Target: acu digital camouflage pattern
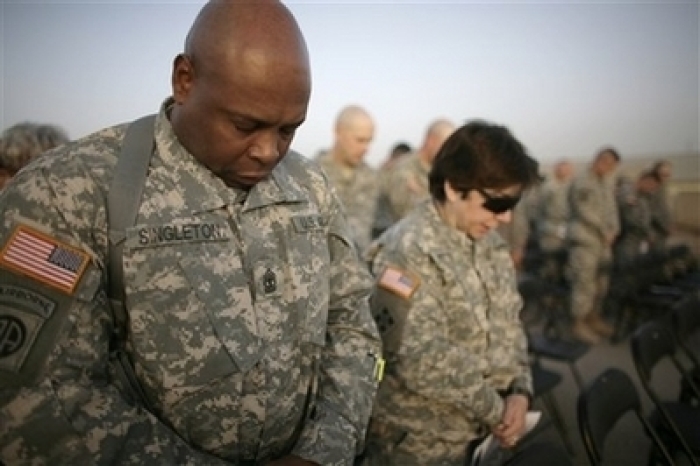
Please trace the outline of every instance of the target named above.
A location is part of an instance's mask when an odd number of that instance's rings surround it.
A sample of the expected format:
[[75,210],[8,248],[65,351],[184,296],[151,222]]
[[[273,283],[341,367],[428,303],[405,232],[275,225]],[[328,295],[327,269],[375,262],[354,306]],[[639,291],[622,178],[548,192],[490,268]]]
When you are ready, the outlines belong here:
[[612,178],[601,179],[589,171],[575,179],[572,183],[570,194],[571,220],[569,233],[571,245],[567,267],[567,272],[571,281],[571,311],[574,316],[582,317],[593,311],[599,311],[595,308],[607,288],[607,282],[612,261],[612,247],[606,244],[606,236],[619,234],[619,219]]
[[563,182],[553,177],[542,185],[536,211],[536,218],[539,246],[544,251],[555,251],[565,247],[568,234],[568,224],[570,216],[569,192],[571,184],[569,180]]
[[649,204],[651,216],[652,232],[652,240],[651,249],[658,251],[664,251],[666,246],[666,239],[671,235],[672,221],[672,215],[667,186],[662,183],[658,190],[649,196]]
[[615,242],[614,253],[616,265],[623,267],[631,265],[639,256],[647,253],[654,234],[652,223],[652,214],[651,210],[652,194],[642,193],[637,190],[635,182],[631,180],[622,180],[616,194],[620,215],[621,234]]
[[532,391],[525,336],[519,317],[522,301],[516,287],[515,272],[506,245],[495,231],[477,241],[472,241],[465,234],[445,225],[429,200],[419,205],[409,216],[385,232],[368,251],[372,272],[378,277],[389,264],[420,278],[420,285],[407,301],[377,286],[372,298],[372,309],[383,336],[395,326],[404,327],[399,340],[385,341],[386,371],[377,395],[368,440],[368,452],[371,465],[398,466],[464,465],[466,444],[496,426],[501,419],[504,403],[498,392],[512,386]]
[[[350,465],[362,444],[375,390],[373,354],[380,352],[380,340],[366,303],[372,280],[349,242],[345,223],[322,171],[305,158],[291,152],[267,179],[246,194],[231,189],[197,162],[177,143],[163,109],[156,122],[157,152],[153,157],[136,226],[128,232],[124,252],[126,295],[130,321],[128,346],[138,376],[158,412],[152,414],[129,404],[108,376],[108,344],[114,323],[105,296],[107,246],[106,197],[125,126],[106,129],[73,144],[49,158],[40,158],[12,182],[0,199],[0,242],[4,245],[16,224],[29,224],[88,253],[93,260],[74,297],[61,296],[38,283],[1,269],[0,282],[32,291],[59,303],[35,342],[24,341],[31,354],[19,371],[0,370],[0,460],[9,465],[40,464],[257,465],[291,452],[323,465]],[[32,317],[26,309],[0,296],[0,316],[10,314],[28,324]]]
[[430,197],[429,190],[429,168],[425,167],[419,158],[416,152],[405,157],[394,165],[386,183],[386,190],[383,197],[383,201],[389,205],[381,208],[389,212],[392,219],[392,224],[405,217],[414,207],[422,201]]
[[371,239],[379,187],[377,173],[364,162],[353,168],[343,167],[332,159],[332,154],[326,153],[318,158],[319,163],[331,182],[342,204],[351,233],[359,251],[363,251],[368,246]]
[[598,245],[608,235],[619,233],[619,221],[617,205],[614,193],[614,186],[612,176],[601,179],[589,171],[573,180],[570,191],[570,207],[571,211],[570,238],[575,243]]

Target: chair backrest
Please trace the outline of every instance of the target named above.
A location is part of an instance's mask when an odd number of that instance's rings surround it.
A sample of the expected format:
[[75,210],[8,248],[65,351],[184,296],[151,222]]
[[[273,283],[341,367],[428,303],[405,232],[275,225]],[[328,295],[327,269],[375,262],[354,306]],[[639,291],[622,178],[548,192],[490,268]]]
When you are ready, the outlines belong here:
[[678,343],[697,368],[700,368],[700,362],[688,345],[688,341],[691,335],[700,330],[700,295],[691,295],[681,301],[674,306],[672,310],[672,318],[673,332],[675,335]]
[[668,464],[673,464],[671,457],[657,433],[647,420],[642,411],[639,395],[636,388],[627,374],[618,368],[608,368],[597,377],[579,394],[577,409],[579,431],[590,462],[594,466],[601,464],[604,458],[605,441],[620,420],[628,413],[633,413],[642,425],[645,433],[651,440]]
[[523,309],[520,315],[528,315],[532,324],[539,323],[543,323],[543,332],[551,336],[560,336],[561,331],[558,327],[560,323],[568,317],[568,307],[566,303],[568,292],[547,281],[540,277],[529,275],[519,279],[518,286],[518,290],[523,300]]
[[692,389],[696,392],[696,396],[700,397],[700,389],[693,381],[691,367],[687,367],[679,360],[677,340],[671,329],[659,321],[650,321],[637,329],[631,337],[630,342],[634,363],[643,386],[655,403],[660,403],[661,399],[652,385],[654,368],[663,360],[668,359],[676,369],[681,379],[688,381]]
[[[654,387],[653,382],[653,371],[662,360],[670,360],[682,379],[691,380],[691,376],[682,365],[676,356],[677,348],[676,341],[669,327],[657,321],[650,321],[640,327],[631,335],[630,342],[634,363],[642,385],[647,394],[654,404],[668,430],[672,432],[678,443],[690,458],[694,459],[694,454],[670,413],[665,402]],[[698,464],[694,460],[692,464]]]
[[631,337],[630,342],[633,359],[642,383],[645,387],[651,384],[653,372],[658,363],[667,358],[673,358],[676,352],[676,342],[669,328],[658,321],[649,321],[635,330]]

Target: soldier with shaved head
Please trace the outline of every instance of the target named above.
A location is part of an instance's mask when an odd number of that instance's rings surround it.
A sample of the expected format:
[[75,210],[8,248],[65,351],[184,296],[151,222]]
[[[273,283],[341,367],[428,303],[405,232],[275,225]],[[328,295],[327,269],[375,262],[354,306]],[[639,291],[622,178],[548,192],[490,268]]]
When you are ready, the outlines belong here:
[[380,230],[403,218],[419,203],[429,198],[428,175],[437,154],[444,142],[455,131],[455,126],[451,121],[441,118],[433,121],[428,125],[422,143],[417,151],[401,160],[392,170],[383,187],[383,192],[380,196],[380,211],[389,212],[391,220],[389,224],[379,225]]
[[365,109],[356,105],[350,105],[343,108],[337,116],[334,131],[334,144],[328,152],[319,157],[319,162],[332,183],[345,210],[354,240],[360,251],[369,245],[375,213],[378,190],[378,173],[365,162],[365,157],[374,136],[374,121]]
[[[303,37],[290,11],[277,1],[236,2],[212,0],[203,7],[172,67],[172,94],[153,117],[104,129],[35,160],[14,178],[0,196],[0,464],[265,465],[351,465],[362,448],[379,372],[381,343],[367,303],[372,280],[356,252],[342,208],[319,165],[288,149],[298,128],[305,120],[311,88],[309,61]],[[122,205],[113,198],[131,198],[131,192],[118,191],[127,161],[146,160],[131,224],[120,230],[111,222]],[[150,120],[152,125],[142,138],[153,151],[130,152],[134,131]]]

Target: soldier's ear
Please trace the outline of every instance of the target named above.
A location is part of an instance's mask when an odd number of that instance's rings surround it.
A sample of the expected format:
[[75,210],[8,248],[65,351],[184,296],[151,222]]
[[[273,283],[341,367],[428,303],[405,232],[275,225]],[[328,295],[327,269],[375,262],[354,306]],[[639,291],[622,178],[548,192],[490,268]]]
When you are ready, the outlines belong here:
[[444,187],[446,199],[450,202],[455,202],[459,200],[464,198],[463,193],[458,191],[454,189],[449,181],[444,181]]
[[176,103],[182,104],[189,94],[194,84],[195,76],[195,70],[191,58],[185,54],[180,54],[174,59],[172,77],[172,89],[173,97]]

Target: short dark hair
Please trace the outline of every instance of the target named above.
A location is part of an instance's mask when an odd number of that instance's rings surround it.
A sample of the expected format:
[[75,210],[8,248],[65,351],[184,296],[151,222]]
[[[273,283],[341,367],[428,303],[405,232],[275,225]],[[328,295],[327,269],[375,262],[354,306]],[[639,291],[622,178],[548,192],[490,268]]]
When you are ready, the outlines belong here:
[[603,154],[609,153],[613,157],[615,161],[619,163],[621,161],[621,157],[619,153],[614,147],[610,146],[605,146],[599,150],[597,154],[596,159],[600,158]]
[[661,179],[657,172],[652,169],[653,170],[649,170],[641,172],[638,178],[638,179],[642,180],[643,179],[651,179],[658,183],[661,183]]
[[390,153],[390,158],[396,158],[409,153],[413,150],[408,143],[404,142],[397,142],[393,147]]
[[465,192],[474,189],[500,189],[519,184],[524,190],[541,181],[538,162],[528,155],[526,148],[514,137],[506,127],[479,120],[473,120],[458,128],[444,143],[436,157],[429,175],[429,185],[432,198],[441,203],[446,200],[445,187],[446,180],[455,190]]

